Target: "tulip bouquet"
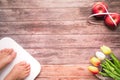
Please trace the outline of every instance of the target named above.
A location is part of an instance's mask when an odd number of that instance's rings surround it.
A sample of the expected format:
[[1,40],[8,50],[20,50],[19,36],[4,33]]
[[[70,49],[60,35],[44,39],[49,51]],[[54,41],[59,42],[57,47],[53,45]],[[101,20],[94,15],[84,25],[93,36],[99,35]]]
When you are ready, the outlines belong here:
[[[88,65],[88,70],[94,74],[97,75],[101,75],[99,76],[110,78],[108,79],[107,80],[113,79],[111,80],[120,80],[120,61],[119,60],[115,55],[110,48],[106,46],[102,46],[101,48],[100,46],[101,52],[96,52],[95,56],[90,59],[90,63],[93,65],[89,66]],[[101,79],[104,80],[102,79],[106,80],[107,79],[103,78]]]

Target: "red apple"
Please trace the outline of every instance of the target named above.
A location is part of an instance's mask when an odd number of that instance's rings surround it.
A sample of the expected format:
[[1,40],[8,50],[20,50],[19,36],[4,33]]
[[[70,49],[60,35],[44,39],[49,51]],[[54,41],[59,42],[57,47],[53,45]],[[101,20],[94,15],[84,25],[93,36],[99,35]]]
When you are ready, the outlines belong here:
[[[93,14],[98,14],[98,13],[106,13],[106,9],[108,9],[108,7],[107,4],[103,2],[96,2],[93,6],[92,8],[92,12]],[[104,17],[105,15],[102,14],[98,15],[96,17],[101,18]],[[107,8],[105,9],[105,8]]]
[[[114,14],[110,14],[110,16],[108,15],[105,17],[105,23],[107,26],[110,26],[111,28],[115,28],[115,26],[118,26],[119,23],[120,23],[120,14],[117,13],[114,13]],[[111,20],[110,16],[112,17],[113,21]],[[116,25],[114,24],[115,21]],[[113,22],[114,21],[114,22]]]

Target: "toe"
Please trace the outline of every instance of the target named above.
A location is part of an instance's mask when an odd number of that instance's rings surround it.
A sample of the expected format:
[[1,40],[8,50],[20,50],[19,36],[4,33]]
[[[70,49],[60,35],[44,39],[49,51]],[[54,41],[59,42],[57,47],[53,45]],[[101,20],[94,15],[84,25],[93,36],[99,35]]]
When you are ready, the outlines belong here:
[[8,52],[10,56],[14,51],[13,49],[12,49],[8,49],[7,54]]
[[13,51],[9,56],[10,61],[12,61],[16,56],[16,52]]
[[16,52],[13,51],[11,54],[11,57],[15,58],[16,56]]
[[26,70],[28,71],[25,71],[25,75],[28,76],[30,74],[30,70]]
[[26,70],[27,68],[27,71],[30,71],[31,67],[29,66],[27,66]]
[[6,54],[7,49],[6,48],[1,50],[1,54],[5,54],[4,53]]
[[26,68],[31,66],[30,65],[28,62],[26,65]]
[[6,49],[2,49],[0,52],[1,54],[8,55],[12,53],[13,51],[13,49],[4,48]]

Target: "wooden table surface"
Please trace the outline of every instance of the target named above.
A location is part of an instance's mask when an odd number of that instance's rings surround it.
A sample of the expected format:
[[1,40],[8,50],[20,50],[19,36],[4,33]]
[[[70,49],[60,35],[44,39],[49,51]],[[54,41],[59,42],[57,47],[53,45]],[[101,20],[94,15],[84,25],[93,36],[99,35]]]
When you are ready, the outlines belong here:
[[[95,52],[100,50],[99,47],[103,45],[106,45],[110,47],[119,58],[120,48],[120,27],[119,27],[115,30],[111,30],[106,27],[103,22],[104,21],[95,21],[101,24],[97,25],[88,23],[87,20],[88,16],[91,15],[91,9],[93,4],[98,1],[105,1],[103,0],[0,0],[0,38],[6,37],[10,37],[17,41],[21,46],[25,48],[31,55],[39,61],[42,66],[42,68],[41,73],[37,76],[36,80],[99,80],[89,72],[87,68],[90,65],[89,60],[91,56],[94,56]],[[115,12],[120,13],[120,1],[118,0],[105,0],[109,7],[109,12]]]

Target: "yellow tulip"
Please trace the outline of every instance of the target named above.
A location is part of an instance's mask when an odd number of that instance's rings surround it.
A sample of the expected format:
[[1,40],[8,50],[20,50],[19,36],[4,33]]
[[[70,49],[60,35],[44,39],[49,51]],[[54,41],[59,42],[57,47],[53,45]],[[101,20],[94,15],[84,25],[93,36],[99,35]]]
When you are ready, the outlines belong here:
[[98,74],[99,72],[99,71],[98,67],[92,66],[88,66],[88,70],[94,74]]
[[101,62],[98,58],[94,57],[93,56],[90,60],[91,63],[95,66],[99,66]]
[[100,47],[101,51],[105,54],[108,55],[112,53],[111,49],[109,47],[102,45],[104,46]]

